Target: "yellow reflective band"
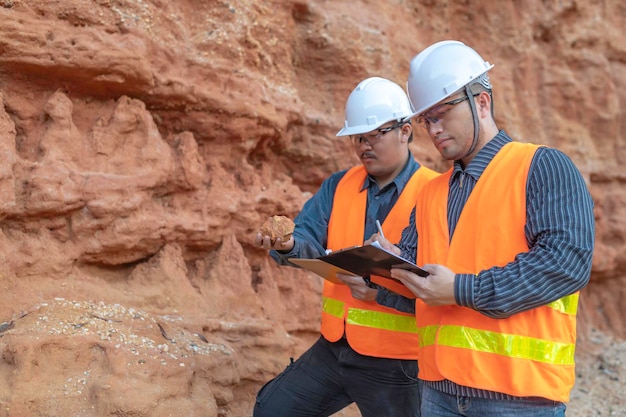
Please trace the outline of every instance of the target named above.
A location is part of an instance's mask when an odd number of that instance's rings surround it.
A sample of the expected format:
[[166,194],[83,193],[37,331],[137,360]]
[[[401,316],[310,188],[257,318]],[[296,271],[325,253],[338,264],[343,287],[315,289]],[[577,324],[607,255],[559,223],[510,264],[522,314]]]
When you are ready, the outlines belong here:
[[420,347],[424,347],[436,344],[437,331],[440,327],[437,325],[430,325],[432,326],[422,327],[418,329],[419,337]]
[[491,353],[509,357],[536,361],[558,365],[574,365],[574,359],[575,345],[516,335],[504,334],[459,326],[440,326],[437,335],[437,325],[420,329],[420,343],[422,347],[437,343],[440,345]]
[[551,303],[547,304],[547,306],[563,313],[570,315],[576,315],[579,296],[578,292],[564,297]]
[[332,299],[327,297],[323,297],[323,305],[322,307],[323,311],[330,315],[340,318],[343,318],[344,314],[344,303],[338,300]]
[[367,327],[394,331],[410,333],[417,333],[418,331],[416,324],[416,320],[414,315],[404,315],[387,313],[362,309],[350,308],[348,314],[347,323]]

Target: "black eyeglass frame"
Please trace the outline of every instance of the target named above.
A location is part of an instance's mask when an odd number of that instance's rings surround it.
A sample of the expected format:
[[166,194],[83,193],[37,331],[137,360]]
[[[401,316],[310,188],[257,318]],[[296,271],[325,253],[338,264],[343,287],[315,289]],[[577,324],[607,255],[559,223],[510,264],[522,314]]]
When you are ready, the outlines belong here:
[[376,134],[371,133],[368,135],[360,134],[350,135],[350,138],[354,146],[362,144],[364,142],[369,145],[372,146],[383,138],[384,135],[390,132],[403,126],[409,122],[407,121],[403,121],[399,120],[401,121],[397,121],[391,126],[383,128],[375,129]]
[[[426,116],[427,113],[446,105],[450,106],[454,106],[463,102],[467,100],[471,97],[475,97],[481,94],[479,93],[475,93],[470,96],[468,95],[446,102],[442,103],[434,108],[426,112],[422,113],[416,120],[417,124],[421,126],[426,130],[430,124],[436,124],[440,122],[442,118],[440,117]],[[446,112],[439,116],[443,116]],[[426,122],[429,122],[427,127]]]

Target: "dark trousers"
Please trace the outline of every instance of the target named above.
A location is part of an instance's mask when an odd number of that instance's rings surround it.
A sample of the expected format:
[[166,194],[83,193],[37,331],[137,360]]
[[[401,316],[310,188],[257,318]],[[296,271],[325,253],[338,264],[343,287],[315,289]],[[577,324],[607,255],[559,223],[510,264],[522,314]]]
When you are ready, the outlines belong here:
[[289,364],[285,370],[262,387],[258,394],[254,410],[253,417],[324,417],[332,415],[352,403],[356,403],[363,417],[420,417],[420,395],[421,383],[417,378],[418,368],[416,360],[384,359],[360,355],[351,348],[345,339],[332,343],[321,337],[298,360]]

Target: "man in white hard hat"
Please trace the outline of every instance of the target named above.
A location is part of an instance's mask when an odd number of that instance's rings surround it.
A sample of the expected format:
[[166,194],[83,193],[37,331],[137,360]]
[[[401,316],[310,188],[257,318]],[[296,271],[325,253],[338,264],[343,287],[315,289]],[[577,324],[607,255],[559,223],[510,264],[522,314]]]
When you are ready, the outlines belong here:
[[499,130],[493,116],[492,88],[487,73],[493,67],[471,48],[458,41],[442,41],[430,46],[412,59],[407,87],[413,114],[444,158],[454,162],[452,168],[425,186],[400,244],[404,257],[416,256],[417,263],[431,274],[425,279],[402,269],[392,273],[416,295],[416,319],[420,337],[420,379],[424,381],[421,412],[423,416],[451,417],[455,416],[476,417],[490,416],[529,417],[563,416],[575,378],[574,361],[578,291],[589,282],[594,244],[594,223],[593,202],[582,176],[569,158],[557,149],[513,141],[503,130]]
[[[370,277],[376,283],[366,287],[361,277],[344,276],[342,285],[324,281],[321,336],[305,353],[259,391],[254,410],[254,417],[304,416],[319,417],[332,415],[352,403],[356,404],[364,417],[408,417],[420,415],[420,402],[417,359],[418,342],[413,312],[415,303],[413,294],[395,281],[379,277]],[[278,264],[289,265],[288,258],[316,258],[325,254],[327,250],[337,250],[362,244],[377,231],[375,221],[380,220],[385,236],[397,242],[406,226],[418,192],[436,173],[415,161],[409,149],[412,138],[412,125],[406,118],[412,113],[407,96],[401,87],[387,79],[373,77],[364,80],[351,92],[346,104],[344,126],[336,135],[346,137],[362,164],[350,169],[335,173],[325,180],[316,194],[307,202],[295,220],[295,230],[287,242],[277,238],[273,244],[269,236],[256,235],[256,244],[267,249]],[[386,297],[397,297],[393,291],[404,293],[411,307],[408,313],[384,306]]]

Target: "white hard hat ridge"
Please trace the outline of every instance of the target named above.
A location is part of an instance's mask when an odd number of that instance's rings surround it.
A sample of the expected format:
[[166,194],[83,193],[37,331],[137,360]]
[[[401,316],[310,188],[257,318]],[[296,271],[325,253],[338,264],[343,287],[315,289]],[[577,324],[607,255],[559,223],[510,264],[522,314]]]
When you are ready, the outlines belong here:
[[345,136],[366,133],[376,129],[388,122],[394,120],[402,120],[411,114],[410,104],[405,92],[399,85],[389,80],[379,77],[370,77],[360,82],[351,93],[346,103],[344,127],[338,132],[336,136]]
[[461,42],[448,40],[435,43],[422,51],[411,60],[407,86],[407,93],[410,101],[412,113],[407,119],[417,116],[442,100],[452,95],[494,67],[486,61],[473,49]]

